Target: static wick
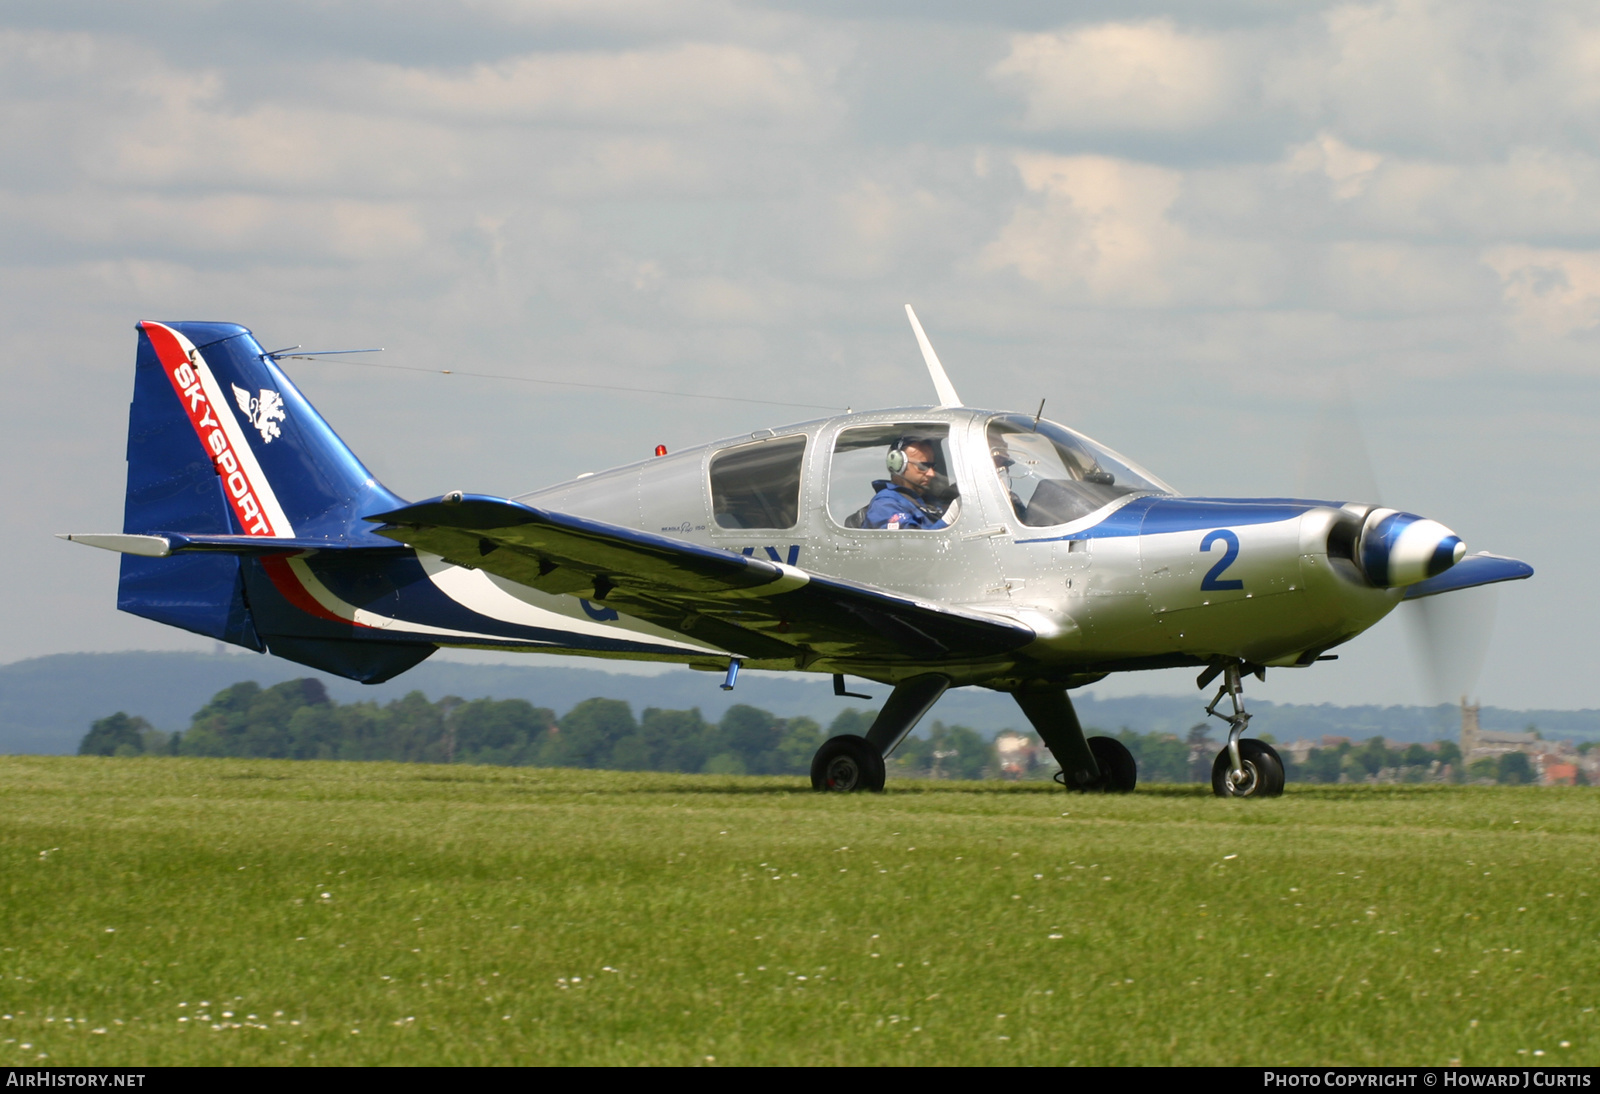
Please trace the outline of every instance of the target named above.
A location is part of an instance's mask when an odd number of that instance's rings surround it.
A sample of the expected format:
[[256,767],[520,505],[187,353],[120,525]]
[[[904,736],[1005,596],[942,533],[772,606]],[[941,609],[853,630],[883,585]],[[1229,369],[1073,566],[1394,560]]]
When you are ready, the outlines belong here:
[[1033,431],[1037,432],[1038,426],[1042,417],[1042,413],[1046,400],[1042,398],[1033,424]]

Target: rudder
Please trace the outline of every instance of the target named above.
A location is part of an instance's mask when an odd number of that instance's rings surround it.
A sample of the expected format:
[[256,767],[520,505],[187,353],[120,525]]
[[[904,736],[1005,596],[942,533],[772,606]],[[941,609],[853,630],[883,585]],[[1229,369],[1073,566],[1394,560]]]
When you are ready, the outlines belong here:
[[[123,531],[130,534],[178,532],[322,540],[330,547],[393,547],[392,542],[372,535],[360,517],[405,503],[379,484],[246,329],[233,323],[140,323],[127,455],[128,475]],[[124,554],[117,606],[127,612],[259,651],[265,646],[250,616],[241,558],[230,555],[185,555],[154,559]]]

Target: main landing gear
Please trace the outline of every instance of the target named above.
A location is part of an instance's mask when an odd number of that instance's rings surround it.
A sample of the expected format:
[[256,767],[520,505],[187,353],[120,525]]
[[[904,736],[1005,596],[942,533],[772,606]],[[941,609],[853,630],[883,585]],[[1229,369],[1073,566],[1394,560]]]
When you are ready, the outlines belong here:
[[[926,674],[903,682],[896,687],[865,737],[850,734],[829,739],[817,752],[810,767],[813,789],[828,792],[883,791],[885,780],[885,760],[951,685],[950,678],[940,674]],[[1015,699],[1063,770],[1055,778],[1070,789],[1081,791],[1129,792],[1137,783],[1137,766],[1129,750],[1113,737],[1086,738],[1065,689],[1047,687],[1016,692]]]
[[1065,688],[1043,687],[1013,692],[1015,700],[1061,767],[1055,779],[1069,789],[1081,792],[1104,792],[1125,793],[1133,790],[1137,782],[1137,764],[1128,749],[1118,740],[1108,737],[1086,738]]
[[[1232,661],[1214,665],[1201,674],[1197,682],[1202,689],[1219,675],[1223,675],[1223,682],[1213,700],[1206,708],[1207,715],[1217,717],[1228,723],[1229,733],[1226,745],[1215,758],[1212,769],[1213,793],[1220,797],[1275,797],[1283,794],[1285,775],[1281,759],[1272,747],[1261,740],[1242,738],[1251,716],[1244,710],[1241,683],[1241,662]],[[1230,699],[1232,715],[1219,713],[1216,709],[1224,698]],[[1264,670],[1258,670],[1258,676],[1264,676]]]
[[811,767],[811,780],[814,791],[829,792],[883,791],[886,777],[885,760],[951,685],[951,679],[941,674],[926,674],[905,681],[897,685],[865,736],[844,735],[827,740],[814,756]]

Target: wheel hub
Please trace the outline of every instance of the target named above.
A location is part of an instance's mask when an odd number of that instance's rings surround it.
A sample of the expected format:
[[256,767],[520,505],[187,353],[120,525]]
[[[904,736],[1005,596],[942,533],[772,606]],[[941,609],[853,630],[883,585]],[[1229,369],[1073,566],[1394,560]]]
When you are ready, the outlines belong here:
[[1247,760],[1241,763],[1242,771],[1238,773],[1230,772],[1226,777],[1231,796],[1250,796],[1256,791],[1259,781],[1259,774],[1254,763]]
[[827,779],[830,789],[845,792],[853,791],[861,780],[861,770],[850,756],[838,756],[827,767]]

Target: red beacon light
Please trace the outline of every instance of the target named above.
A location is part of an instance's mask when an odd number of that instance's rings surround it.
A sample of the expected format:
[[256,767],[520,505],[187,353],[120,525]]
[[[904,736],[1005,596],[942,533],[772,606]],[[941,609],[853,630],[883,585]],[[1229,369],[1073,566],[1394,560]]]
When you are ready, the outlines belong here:
[[662,457],[667,455],[668,451],[666,446],[662,444],[658,444],[655,448],[655,457]]

